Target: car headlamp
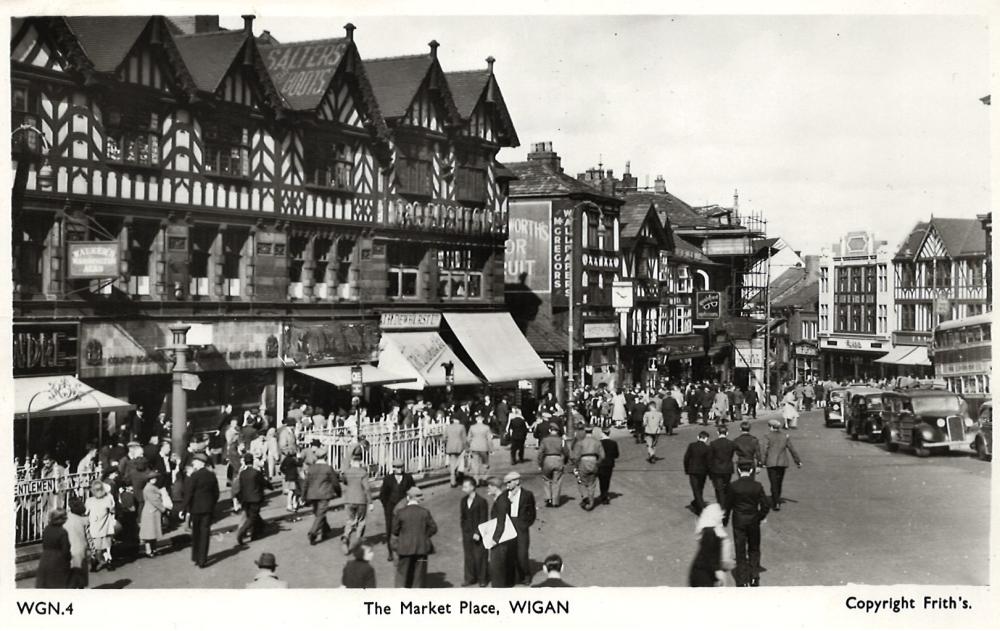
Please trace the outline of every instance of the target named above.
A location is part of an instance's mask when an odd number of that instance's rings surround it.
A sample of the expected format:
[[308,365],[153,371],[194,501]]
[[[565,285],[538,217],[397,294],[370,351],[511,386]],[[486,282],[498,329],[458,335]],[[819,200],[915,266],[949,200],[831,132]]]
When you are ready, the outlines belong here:
[[965,417],[964,422],[964,424],[966,428],[970,428],[974,426],[975,425],[975,421],[971,418],[969,417]]
[[944,418],[938,418],[936,422],[936,423],[939,428],[943,428],[946,426],[946,422]]

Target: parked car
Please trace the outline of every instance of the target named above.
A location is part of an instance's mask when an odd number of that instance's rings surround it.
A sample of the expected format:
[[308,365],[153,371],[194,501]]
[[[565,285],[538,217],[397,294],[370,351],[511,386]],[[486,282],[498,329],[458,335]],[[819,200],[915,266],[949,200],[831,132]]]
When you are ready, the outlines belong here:
[[992,422],[992,402],[989,400],[981,404],[978,416],[979,430],[971,446],[981,460],[991,460],[992,456],[993,435]]
[[889,451],[895,451],[901,446],[910,447],[918,457],[922,457],[951,450],[968,450],[974,444],[979,433],[979,423],[967,414],[967,405],[961,396],[946,390],[921,388],[888,392],[883,395],[883,405],[885,409],[885,422],[883,430],[883,439]]
[[882,397],[885,391],[876,388],[866,387],[853,387],[848,389],[848,412],[845,424],[846,431],[852,439],[857,440],[863,436],[870,440],[881,439],[883,426],[882,407]]
[[826,427],[831,427],[835,425],[843,426],[845,422],[845,410],[847,398],[847,390],[843,388],[837,388],[829,391],[826,396],[826,403],[824,409],[824,419]]

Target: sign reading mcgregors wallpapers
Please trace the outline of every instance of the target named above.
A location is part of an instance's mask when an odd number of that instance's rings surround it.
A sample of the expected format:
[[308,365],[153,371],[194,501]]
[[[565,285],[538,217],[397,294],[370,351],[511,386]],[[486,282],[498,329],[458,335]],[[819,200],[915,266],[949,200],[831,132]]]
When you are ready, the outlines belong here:
[[[81,325],[80,343],[81,357],[79,373],[81,377],[103,377],[163,374],[170,372],[171,365],[163,352],[155,350],[172,344],[168,321],[131,321],[85,323]],[[222,321],[208,324],[212,329],[212,344],[207,346],[194,346],[190,352],[189,365],[192,372],[261,369],[280,366],[280,323],[276,321]]]
[[509,232],[504,258],[506,292],[520,292],[549,293],[552,283],[550,245],[551,227],[551,202],[511,202],[509,213]]
[[569,302],[569,288],[573,280],[572,271],[573,241],[573,208],[567,208],[554,211],[552,217],[552,281],[551,298],[553,306],[566,307]]

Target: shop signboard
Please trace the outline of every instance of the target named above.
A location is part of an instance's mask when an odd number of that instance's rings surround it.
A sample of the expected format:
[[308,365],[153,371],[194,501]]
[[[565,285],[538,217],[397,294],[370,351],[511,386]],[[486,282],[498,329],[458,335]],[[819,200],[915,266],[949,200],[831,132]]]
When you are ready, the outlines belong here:
[[573,207],[553,211],[552,222],[552,270],[551,297],[552,305],[556,307],[566,307],[569,303],[569,295],[570,287],[573,282],[572,264],[573,258]]
[[587,322],[583,324],[584,330],[584,339],[619,338],[619,327],[618,323],[612,322]]
[[96,242],[67,242],[67,262],[66,273],[68,279],[102,279],[115,278],[119,277],[120,244],[116,241],[100,241]]
[[413,330],[417,329],[432,330],[439,330],[442,314],[438,312],[389,312],[381,314],[380,319],[379,328],[384,331],[391,330]]
[[551,270],[552,257],[550,253],[552,228],[552,202],[516,201],[509,204],[508,238],[506,244],[504,261],[506,293],[529,292],[542,294],[550,292],[553,280]]
[[717,291],[701,291],[695,293],[695,308],[694,319],[701,320],[718,319],[721,315],[721,294]]
[[299,366],[322,365],[344,365],[377,361],[380,336],[379,323],[372,321],[351,320],[347,321],[304,322],[298,321],[287,323],[284,328],[284,358]]
[[734,364],[736,368],[756,369],[763,368],[764,362],[764,357],[763,340],[759,339],[749,340],[737,340],[733,342],[734,352]]
[[12,360],[14,377],[59,375],[77,373],[78,347],[78,325],[74,323],[43,322],[45,323],[14,323],[12,331]]
[[363,396],[363,389],[364,385],[363,380],[363,368],[359,365],[355,365],[351,367],[351,394],[355,397],[359,397]]

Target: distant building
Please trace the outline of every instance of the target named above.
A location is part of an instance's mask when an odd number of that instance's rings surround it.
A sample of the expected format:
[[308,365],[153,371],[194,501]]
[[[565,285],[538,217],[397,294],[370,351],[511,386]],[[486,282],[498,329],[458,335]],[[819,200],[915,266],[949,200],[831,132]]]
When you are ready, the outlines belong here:
[[789,379],[799,381],[820,376],[818,325],[818,309],[819,289],[818,272],[819,256],[806,256],[804,266],[790,268],[773,281],[769,289],[772,317],[777,319],[771,333],[773,360],[771,364],[772,382],[781,383]]

